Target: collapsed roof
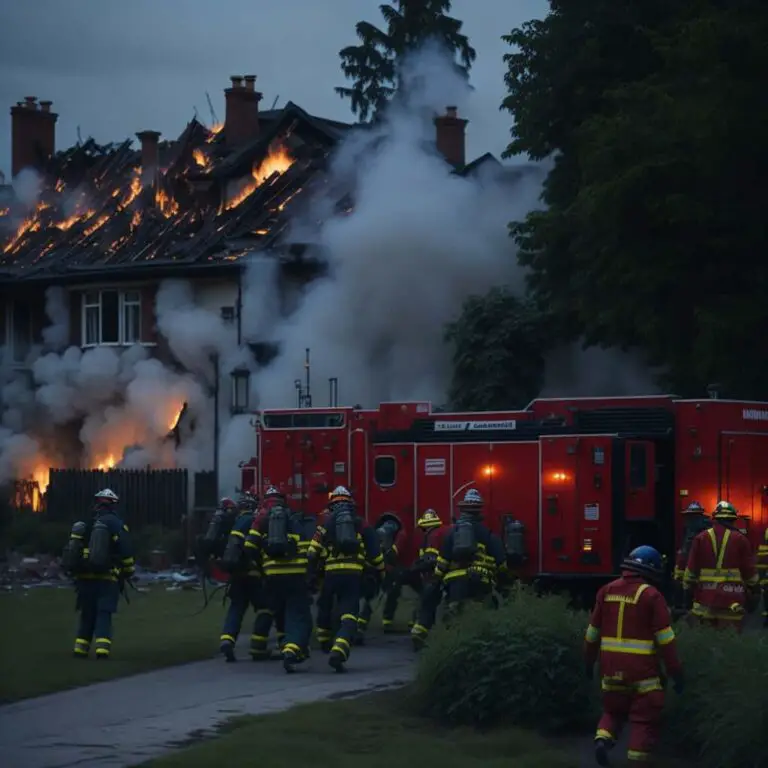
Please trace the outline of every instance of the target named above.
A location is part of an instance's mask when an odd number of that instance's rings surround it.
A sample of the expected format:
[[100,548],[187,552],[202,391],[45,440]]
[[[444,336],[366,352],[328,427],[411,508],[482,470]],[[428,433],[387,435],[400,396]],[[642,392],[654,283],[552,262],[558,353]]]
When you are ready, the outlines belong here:
[[68,276],[137,269],[151,265],[187,267],[235,262],[248,252],[273,247],[284,232],[290,215],[301,198],[323,181],[327,157],[351,125],[313,117],[290,101],[284,108],[258,113],[258,136],[233,147],[221,125],[208,128],[194,118],[175,141],[160,142],[158,133],[149,131],[138,134],[143,147],[133,150],[131,140],[101,148],[91,140],[52,156],[42,168],[43,186],[33,210],[14,199],[0,207],[0,275],[4,280],[61,279]]

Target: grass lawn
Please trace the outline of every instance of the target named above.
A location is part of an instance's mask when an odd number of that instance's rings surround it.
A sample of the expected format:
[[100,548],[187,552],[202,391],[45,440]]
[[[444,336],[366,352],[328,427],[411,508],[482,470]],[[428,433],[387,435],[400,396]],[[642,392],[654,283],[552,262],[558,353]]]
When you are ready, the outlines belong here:
[[223,728],[220,737],[188,747],[163,758],[143,764],[143,768],[208,768],[221,765],[264,766],[271,768],[293,768],[297,765],[308,764],[338,768],[423,768],[430,765],[451,768],[579,768],[578,750],[565,750],[547,745],[545,740],[530,732],[508,729],[482,733],[467,729],[442,730],[427,721],[410,714],[403,692],[388,692],[345,701],[321,702],[298,706],[282,713],[236,719]]
[[223,610],[219,593],[201,615],[193,616],[204,604],[200,591],[166,591],[165,587],[159,586],[146,593],[129,592],[130,604],[122,600],[115,621],[115,635],[112,658],[105,662],[72,658],[71,653],[77,625],[74,590],[43,588],[0,594],[0,702],[7,702],[172,665],[211,657],[216,653]]

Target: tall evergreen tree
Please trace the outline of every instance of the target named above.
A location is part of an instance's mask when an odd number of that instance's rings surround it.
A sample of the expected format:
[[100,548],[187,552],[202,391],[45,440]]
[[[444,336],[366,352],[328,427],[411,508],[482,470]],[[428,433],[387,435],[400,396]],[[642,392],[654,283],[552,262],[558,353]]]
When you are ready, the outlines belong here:
[[352,83],[351,87],[338,87],[334,90],[343,98],[350,99],[352,111],[362,122],[376,116],[398,89],[398,62],[403,55],[418,48],[430,38],[441,43],[454,53],[457,67],[467,76],[477,54],[462,31],[463,22],[450,16],[451,0],[397,0],[390,5],[384,4],[379,7],[385,23],[382,28],[363,20],[356,25],[356,32],[361,44],[346,47],[339,52],[342,72]]

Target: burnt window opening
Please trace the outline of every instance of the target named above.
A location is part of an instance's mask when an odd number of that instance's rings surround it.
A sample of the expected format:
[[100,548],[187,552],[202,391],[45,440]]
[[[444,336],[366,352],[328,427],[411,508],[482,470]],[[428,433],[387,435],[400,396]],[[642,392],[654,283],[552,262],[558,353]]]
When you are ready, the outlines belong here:
[[647,453],[646,446],[641,444],[634,444],[630,446],[629,467],[629,483],[631,489],[641,489],[646,487],[647,483]]
[[374,463],[374,482],[381,487],[389,487],[394,486],[396,482],[397,466],[395,456],[377,456]]

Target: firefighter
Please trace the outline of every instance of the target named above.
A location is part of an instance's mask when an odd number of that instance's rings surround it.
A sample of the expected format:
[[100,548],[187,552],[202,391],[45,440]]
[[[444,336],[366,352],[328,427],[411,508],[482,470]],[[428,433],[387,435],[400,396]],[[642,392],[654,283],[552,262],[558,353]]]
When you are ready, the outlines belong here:
[[357,630],[357,617],[361,595],[364,565],[367,560],[379,575],[384,567],[378,539],[373,529],[357,514],[351,494],[345,487],[339,486],[329,494],[329,504],[326,512],[319,523],[309,548],[309,576],[310,582],[323,564],[325,570],[323,589],[318,604],[317,627],[318,640],[326,644],[330,636],[333,605],[336,600],[341,616],[340,627],[330,647],[329,665],[338,672],[344,671]]
[[[296,665],[308,659],[312,623],[307,579],[308,549],[313,532],[308,532],[301,515],[297,515],[290,510],[284,497],[273,494],[274,502],[255,524],[268,604],[273,616],[281,614],[285,616],[285,638],[281,650],[284,668],[288,672],[294,672]],[[257,627],[254,632],[264,637],[265,633]]]
[[255,623],[259,617],[259,612],[264,610],[262,575],[260,565],[245,548],[246,538],[252,526],[254,511],[258,501],[251,493],[244,493],[237,500],[238,514],[233,523],[221,559],[221,568],[230,574],[226,594],[230,602],[224,621],[220,638],[220,651],[229,663],[236,661],[234,650],[244,617],[250,604],[256,613]]
[[[382,626],[385,634],[392,633],[394,629],[394,620],[405,577],[405,570],[401,563],[401,557],[405,544],[405,534],[400,521],[395,514],[386,513],[377,521],[376,528],[385,568],[384,580],[381,585],[381,592],[384,596]],[[379,575],[377,569],[370,563],[366,562],[363,580],[363,592],[358,620],[358,631],[355,644],[362,645],[369,622],[373,612],[373,601],[379,593]]]
[[751,612],[759,602],[759,579],[755,565],[752,547],[747,537],[733,526],[739,514],[729,501],[719,501],[712,515],[714,526],[697,534],[692,541],[684,578],[684,586],[686,590],[686,604],[690,609],[690,615],[701,624],[717,628],[731,626],[741,632],[746,613]]
[[711,527],[712,524],[703,507],[698,501],[692,501],[682,512],[684,520],[683,540],[681,546],[677,551],[673,576],[674,587],[673,602],[675,610],[685,612],[685,593],[683,579],[692,541],[698,533]]
[[595,663],[599,657],[603,710],[595,736],[595,758],[600,766],[609,766],[608,754],[614,745],[625,722],[629,721],[628,759],[635,763],[647,763],[658,740],[664,701],[664,682],[666,675],[672,679],[676,693],[682,693],[684,684],[682,667],[678,657],[676,641],[667,604],[656,586],[663,577],[663,559],[656,549],[648,546],[640,546],[633,550],[622,563],[621,576],[599,590],[586,633],[584,647],[585,669],[588,678],[592,680]]
[[483,501],[479,491],[470,488],[459,505],[459,517],[444,537],[435,570],[435,578],[444,584],[446,592],[446,601],[449,611],[457,611],[466,600],[483,601],[491,598],[493,588],[500,573],[506,571],[506,553],[500,538],[489,530],[482,521]]
[[432,509],[427,509],[417,523],[422,535],[416,561],[413,566],[414,582],[419,584],[418,588],[419,598],[414,624],[411,630],[411,639],[415,650],[420,650],[424,647],[429,633],[435,622],[438,608],[442,598],[441,584],[435,577],[435,570],[446,529],[437,513]]
[[132,547],[127,527],[118,515],[117,506],[120,498],[110,489],[106,488],[94,494],[93,519],[89,523],[78,522],[73,525],[62,559],[65,570],[74,578],[77,597],[76,607],[80,614],[78,631],[73,650],[74,655],[79,658],[88,658],[92,642],[96,659],[109,659],[113,637],[112,616],[117,611],[120,594],[126,582],[133,578],[135,565]]
[[763,535],[763,543],[759,544],[757,555],[757,561],[756,561],[762,594],[763,600],[763,626],[768,629],[768,529],[766,529]]
[[[273,656],[268,648],[269,635],[274,622],[278,649],[282,656],[282,648],[285,641],[285,626],[284,601],[277,601],[273,604],[264,592],[265,600],[257,612],[249,647],[249,654],[254,661],[269,660]],[[262,527],[268,519],[273,506],[287,506],[287,501],[283,493],[271,485],[265,491],[262,505],[258,509],[253,516],[245,543],[245,551],[248,558],[259,564],[262,556]]]

